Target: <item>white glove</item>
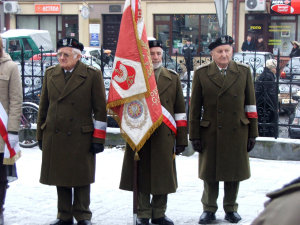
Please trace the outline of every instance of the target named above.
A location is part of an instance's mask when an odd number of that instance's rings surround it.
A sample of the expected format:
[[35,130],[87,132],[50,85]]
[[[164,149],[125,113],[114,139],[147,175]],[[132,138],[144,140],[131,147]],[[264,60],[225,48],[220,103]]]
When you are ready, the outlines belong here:
[[8,140],[12,148],[15,148],[16,146],[19,142],[19,136],[16,134],[14,134],[8,133]]

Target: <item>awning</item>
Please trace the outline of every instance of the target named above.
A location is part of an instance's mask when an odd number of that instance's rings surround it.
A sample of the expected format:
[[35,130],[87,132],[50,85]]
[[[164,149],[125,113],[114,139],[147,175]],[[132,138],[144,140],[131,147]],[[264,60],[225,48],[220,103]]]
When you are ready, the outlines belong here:
[[270,12],[273,13],[286,14],[284,15],[291,14],[300,14],[300,1],[298,0],[271,0],[270,8],[271,8]]

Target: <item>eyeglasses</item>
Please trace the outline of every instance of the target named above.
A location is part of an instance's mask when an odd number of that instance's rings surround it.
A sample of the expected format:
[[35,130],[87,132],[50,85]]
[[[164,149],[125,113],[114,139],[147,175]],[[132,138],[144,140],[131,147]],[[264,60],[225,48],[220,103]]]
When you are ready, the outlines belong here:
[[66,53],[60,52],[61,53],[57,53],[57,58],[62,58],[60,57],[68,58],[70,55]]

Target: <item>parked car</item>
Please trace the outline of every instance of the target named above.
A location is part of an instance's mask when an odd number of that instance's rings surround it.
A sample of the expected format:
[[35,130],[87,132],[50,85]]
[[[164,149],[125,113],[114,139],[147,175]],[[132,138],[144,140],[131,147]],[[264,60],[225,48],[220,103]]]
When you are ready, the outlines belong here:
[[[295,112],[290,116],[289,123],[291,125],[288,130],[289,136],[290,138],[295,139],[300,139],[300,103],[298,103],[295,109]],[[297,98],[298,101],[300,97],[299,95],[299,98]]]
[[84,47],[84,49],[82,53],[83,57],[84,57],[90,60],[92,58],[100,67],[101,65],[101,60],[103,59],[104,66],[108,66],[108,67],[112,68],[114,59],[113,55],[111,54],[111,50],[107,49],[106,48],[103,52],[104,54],[102,58],[101,55],[101,48],[99,47]]
[[280,75],[280,76],[282,79],[299,80],[300,82],[300,57],[294,57],[290,59],[283,69]]
[[300,98],[300,86],[295,84],[292,84],[287,80],[280,79],[279,82],[279,91],[278,95],[279,107],[280,113],[285,113],[289,115],[293,114],[298,103],[298,101],[294,99],[298,99],[298,95]]
[[249,65],[252,73],[253,73],[253,72],[255,68],[256,73],[255,75],[253,74],[253,77],[256,78],[256,76],[262,73],[264,69],[266,61],[269,59],[273,59],[274,57],[274,55],[272,53],[268,52],[235,52],[233,56],[233,60],[237,62],[243,63]]
[[183,69],[181,67],[180,63],[178,63],[178,61],[176,66],[176,61],[166,52],[163,53],[162,64],[163,66],[169,69],[171,69],[175,71],[180,75],[182,75],[183,71]]

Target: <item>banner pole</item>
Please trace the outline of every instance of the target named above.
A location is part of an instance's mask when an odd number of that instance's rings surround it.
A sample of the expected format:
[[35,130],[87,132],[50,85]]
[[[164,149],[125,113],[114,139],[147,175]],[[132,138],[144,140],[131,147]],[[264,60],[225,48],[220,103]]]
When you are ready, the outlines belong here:
[[134,160],[134,166],[133,170],[134,168],[133,179],[134,179],[133,182],[133,225],[136,225],[137,215],[138,196],[138,160]]

